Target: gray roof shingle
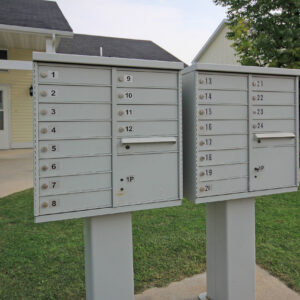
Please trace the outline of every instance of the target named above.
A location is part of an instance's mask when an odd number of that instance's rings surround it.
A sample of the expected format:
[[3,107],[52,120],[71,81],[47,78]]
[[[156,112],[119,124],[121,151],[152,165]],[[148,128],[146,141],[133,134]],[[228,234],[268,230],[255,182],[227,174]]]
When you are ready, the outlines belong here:
[[37,0],[0,0],[0,24],[29,27],[45,29],[64,31],[72,32],[72,29],[64,16],[61,11],[56,2],[51,1]]
[[81,55],[100,56],[100,46],[103,50],[103,56],[108,57],[128,58],[135,59],[155,60],[180,62],[180,60],[151,41],[110,37],[96,36],[78,34],[74,34],[73,39],[62,38],[60,43],[57,49],[57,53]]

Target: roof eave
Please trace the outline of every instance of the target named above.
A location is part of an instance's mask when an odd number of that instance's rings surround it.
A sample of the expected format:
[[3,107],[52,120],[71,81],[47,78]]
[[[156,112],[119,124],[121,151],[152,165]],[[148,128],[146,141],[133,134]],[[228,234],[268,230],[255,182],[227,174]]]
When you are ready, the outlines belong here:
[[192,61],[192,64],[197,63],[200,58],[212,43],[223,29],[228,21],[227,19],[223,19],[222,22],[221,22],[213,33],[204,45],[200,50]]
[[55,36],[57,37],[72,38],[74,34],[72,31],[65,31],[49,29],[20,26],[1,24],[0,25],[0,31],[12,32],[19,33],[25,33],[34,34],[52,37],[53,34],[57,35]]

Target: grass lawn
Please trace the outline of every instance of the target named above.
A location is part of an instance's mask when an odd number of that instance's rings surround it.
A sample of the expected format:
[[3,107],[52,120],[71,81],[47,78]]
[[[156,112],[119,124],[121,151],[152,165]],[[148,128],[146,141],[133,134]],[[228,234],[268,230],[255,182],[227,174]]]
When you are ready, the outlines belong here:
[[[40,224],[33,224],[33,190],[29,190],[0,199],[0,299],[85,299],[83,240],[83,220],[72,220]],[[183,206],[174,208],[153,210],[133,213],[134,263],[136,292],[140,292],[149,287],[166,285],[172,281],[179,280],[205,270],[205,205],[194,205],[187,201],[183,201]],[[300,292],[300,249],[299,245],[300,237],[300,192],[282,195],[272,196],[258,198],[256,203],[257,245],[257,263],[285,282],[296,291]]]

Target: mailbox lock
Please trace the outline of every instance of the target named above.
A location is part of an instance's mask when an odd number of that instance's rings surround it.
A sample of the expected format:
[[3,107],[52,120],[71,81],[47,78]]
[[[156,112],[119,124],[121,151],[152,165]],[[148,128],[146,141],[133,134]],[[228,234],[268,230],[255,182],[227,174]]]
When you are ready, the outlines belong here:
[[205,172],[201,172],[200,175],[200,176],[204,176],[205,174]]
[[119,130],[120,133],[124,132],[124,128],[120,127]]
[[45,91],[41,91],[40,95],[43,97],[46,97],[47,96],[47,92]]
[[120,93],[118,96],[120,99],[123,98],[124,98],[124,94]]
[[42,134],[46,134],[47,132],[47,128],[42,128],[41,131]]
[[124,188],[120,188],[120,191],[124,191]]
[[121,110],[118,112],[119,116],[123,116],[124,115],[124,111]]
[[47,77],[47,73],[45,72],[41,72],[40,75],[42,78],[46,78]]
[[199,113],[201,115],[205,114],[204,113],[204,110],[200,110]]
[[204,187],[200,187],[200,192],[205,192],[205,188]]
[[251,84],[255,87],[256,86],[256,82],[254,82]]
[[130,149],[130,145],[126,145],[125,147],[128,151]]
[[42,166],[42,171],[47,171],[48,170],[48,166],[47,165],[43,165],[45,166]]
[[257,172],[264,170],[264,166],[262,165],[257,167],[256,167],[253,169]]
[[48,207],[48,203],[47,202],[43,202],[42,204],[42,208],[47,208]]
[[256,129],[257,127],[257,125],[255,123],[253,126],[253,129]]
[[46,153],[48,149],[47,148],[47,147],[42,147],[41,150],[41,152],[45,153],[45,151]]
[[48,188],[48,184],[44,183],[43,185],[42,183],[42,189],[47,189]]
[[200,84],[203,84],[204,82],[203,78],[202,80],[201,78],[199,81]]
[[206,143],[204,141],[200,141],[200,146],[202,146]]
[[124,81],[124,77],[123,76],[119,76],[118,79],[121,83],[122,82]]
[[254,101],[258,98],[255,96],[253,96],[252,99]]
[[254,116],[256,113],[256,111],[253,111]]
[[205,127],[201,125],[200,128],[200,130],[203,130],[204,128]]
[[41,110],[40,114],[41,112],[41,115],[47,115],[47,110]]
[[205,159],[204,155],[203,157],[202,155],[200,158],[200,161],[204,161]]
[[204,99],[204,95],[202,94],[200,94],[199,97],[201,100]]

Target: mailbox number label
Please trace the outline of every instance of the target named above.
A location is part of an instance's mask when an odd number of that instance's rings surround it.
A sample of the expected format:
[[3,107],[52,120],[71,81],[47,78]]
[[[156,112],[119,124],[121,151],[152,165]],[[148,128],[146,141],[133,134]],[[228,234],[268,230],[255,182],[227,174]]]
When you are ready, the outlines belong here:
[[49,187],[50,185],[50,188],[54,189],[58,188],[58,182],[56,181],[51,181]]
[[257,128],[260,129],[264,128],[264,126],[262,122],[258,122],[257,124]]
[[262,108],[258,108],[256,112],[258,116],[259,115],[263,115],[264,114],[264,110]]
[[51,97],[56,97],[57,95],[57,91],[53,89],[49,91],[51,92],[50,93]]
[[127,82],[133,82],[133,76],[131,75],[126,74],[125,76],[124,74],[124,81]]
[[205,99],[208,100],[212,100],[212,94],[210,93],[205,93]]
[[210,77],[206,77],[205,79],[205,83],[211,85],[212,83],[212,78]]
[[206,130],[211,131],[213,127],[212,124],[213,123],[206,123],[205,126]]
[[206,154],[205,156],[205,160],[210,161],[212,160],[212,154]]
[[58,79],[58,71],[54,71],[50,70],[48,72],[48,77],[51,79]]
[[207,139],[205,141],[206,146],[207,145],[212,145],[213,142],[211,138]]
[[262,94],[258,94],[257,97],[258,102],[259,101],[263,101],[263,95]]
[[263,80],[257,80],[256,83],[257,87],[263,87]]
[[56,152],[57,150],[57,145],[50,145],[50,149],[52,152]]
[[212,176],[213,174],[213,170],[211,169],[206,169],[205,172],[206,176]]
[[205,185],[205,191],[208,192],[208,191],[212,191],[212,185]]
[[126,131],[129,132],[133,132],[133,126],[129,125],[131,126],[125,126]]
[[129,115],[127,116],[132,115],[133,115],[133,110],[131,109],[126,109],[125,111],[126,115]]
[[133,99],[133,93],[131,92],[125,92],[125,98],[128,99]]

